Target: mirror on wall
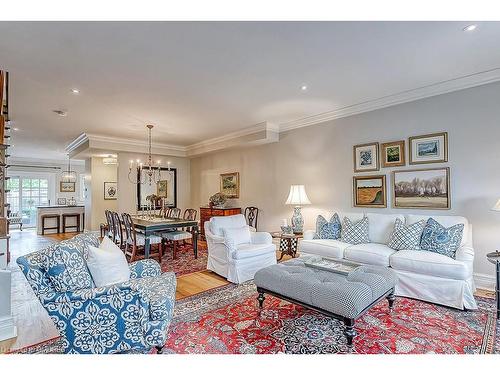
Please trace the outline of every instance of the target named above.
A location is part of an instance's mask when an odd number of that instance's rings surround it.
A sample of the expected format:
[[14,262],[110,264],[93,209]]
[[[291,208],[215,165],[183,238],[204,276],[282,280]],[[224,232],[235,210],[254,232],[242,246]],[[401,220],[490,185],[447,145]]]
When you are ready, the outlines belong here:
[[[147,179],[146,172],[142,170],[142,176],[139,176],[139,169],[138,172],[138,180],[147,181],[143,184],[137,183],[137,194],[138,210],[142,210],[146,208],[148,204],[146,197],[152,194],[162,197],[166,206],[173,207],[177,207],[177,168],[166,168],[160,167],[160,177],[157,183],[153,181],[150,185]],[[159,204],[155,208],[160,209]]]

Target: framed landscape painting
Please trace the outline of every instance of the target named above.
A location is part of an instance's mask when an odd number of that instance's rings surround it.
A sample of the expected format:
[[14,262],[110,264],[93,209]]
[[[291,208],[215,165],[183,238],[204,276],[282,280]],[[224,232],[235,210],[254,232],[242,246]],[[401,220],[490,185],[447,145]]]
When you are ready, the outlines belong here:
[[353,176],[353,203],[354,207],[358,207],[383,208],[387,207],[386,192],[386,175],[378,175],[376,176]]
[[75,192],[75,187],[76,183],[74,182],[68,182],[60,181],[60,192],[66,193]]
[[162,180],[157,182],[157,196],[163,198],[168,196],[168,181],[166,180]]
[[239,178],[239,172],[234,172],[232,173],[220,174],[220,192],[224,194],[229,198],[239,198],[240,183]]
[[403,140],[401,141],[392,142],[388,143],[384,143],[381,145],[382,163],[382,167],[386,168],[391,167],[405,166],[405,141]]
[[419,170],[393,171],[393,207],[398,208],[440,209],[450,209],[451,205],[450,190],[450,170],[447,166],[446,168],[424,169]]
[[353,146],[354,162],[354,172],[358,172],[379,171],[379,143],[373,143],[358,145]]
[[448,161],[448,135],[445,131],[441,133],[437,133],[419,136],[409,137],[409,146],[410,164],[442,163]]

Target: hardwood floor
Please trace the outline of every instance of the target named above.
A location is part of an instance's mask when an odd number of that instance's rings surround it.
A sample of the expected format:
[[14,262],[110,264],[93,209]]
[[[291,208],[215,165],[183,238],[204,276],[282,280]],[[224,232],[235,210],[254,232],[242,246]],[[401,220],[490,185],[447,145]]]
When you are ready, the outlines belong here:
[[[71,238],[77,233],[55,234],[41,236],[36,234],[35,230],[26,229],[21,232],[19,230],[11,232],[11,240],[10,244],[11,254],[11,262],[8,267],[12,272],[12,309],[18,332],[17,340],[10,342],[10,350],[15,350],[28,346],[59,336],[58,332],[45,310],[33,292],[16,263],[17,257],[42,249],[53,243]],[[176,299],[185,298],[211,289],[229,284],[225,279],[208,270],[181,276],[177,280]]]

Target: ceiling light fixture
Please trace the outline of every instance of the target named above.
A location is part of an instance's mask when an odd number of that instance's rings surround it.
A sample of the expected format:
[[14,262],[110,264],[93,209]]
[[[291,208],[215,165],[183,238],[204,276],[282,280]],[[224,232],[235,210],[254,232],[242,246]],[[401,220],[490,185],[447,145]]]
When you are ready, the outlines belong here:
[[58,115],[58,116],[62,117],[66,117],[68,113],[67,111],[61,110],[54,110],[52,111]]
[[67,170],[62,171],[61,180],[63,182],[76,182],[77,176],[76,172],[72,170],[71,171],[70,156],[68,153],[68,166]]
[[[128,178],[131,183],[136,184],[144,184],[147,180],[150,186],[151,186],[153,182],[156,183],[161,180],[161,162],[159,159],[156,164],[153,162],[152,153],[152,137],[151,132],[154,125],[147,124],[148,134],[148,150],[147,161],[145,165],[138,159],[135,164],[133,160],[130,160]],[[134,170],[138,172],[134,179],[133,172]]]
[[74,94],[77,95],[80,93],[80,90],[76,88],[74,88],[70,91]]
[[301,88],[302,91],[307,91],[308,88],[307,85],[302,85]]
[[473,24],[469,25],[463,28],[463,31],[468,32],[469,32],[473,31],[477,29],[477,25]]

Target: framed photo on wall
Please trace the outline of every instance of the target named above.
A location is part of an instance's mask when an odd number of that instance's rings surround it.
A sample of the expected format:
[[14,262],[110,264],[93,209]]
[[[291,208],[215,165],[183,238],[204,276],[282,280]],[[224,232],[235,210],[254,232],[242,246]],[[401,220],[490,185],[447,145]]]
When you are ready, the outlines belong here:
[[354,173],[361,172],[378,171],[380,167],[379,166],[379,142],[365,144],[357,145],[353,146],[354,166]]
[[67,203],[66,198],[57,198],[57,204],[60,205],[66,205]]
[[411,137],[409,139],[409,154],[410,156],[409,163],[413,165],[418,164],[437,163],[448,162],[448,132],[443,132],[441,133],[437,133]]
[[117,198],[117,182],[104,182],[104,200],[116,200]]
[[353,203],[354,207],[384,208],[387,207],[386,182],[386,175],[378,175],[374,176],[353,176]]
[[381,149],[382,167],[386,168],[393,167],[405,166],[406,162],[405,161],[405,142],[404,140],[398,141],[386,143],[381,144]]
[[442,209],[450,209],[451,205],[450,190],[450,167],[440,168],[413,170],[393,171],[392,182],[392,188],[393,204],[394,208]]
[[230,173],[220,174],[220,192],[224,194],[229,198],[239,198],[240,184],[239,176],[239,172],[234,172]]
[[68,182],[60,181],[60,192],[66,193],[75,192],[75,182]]

